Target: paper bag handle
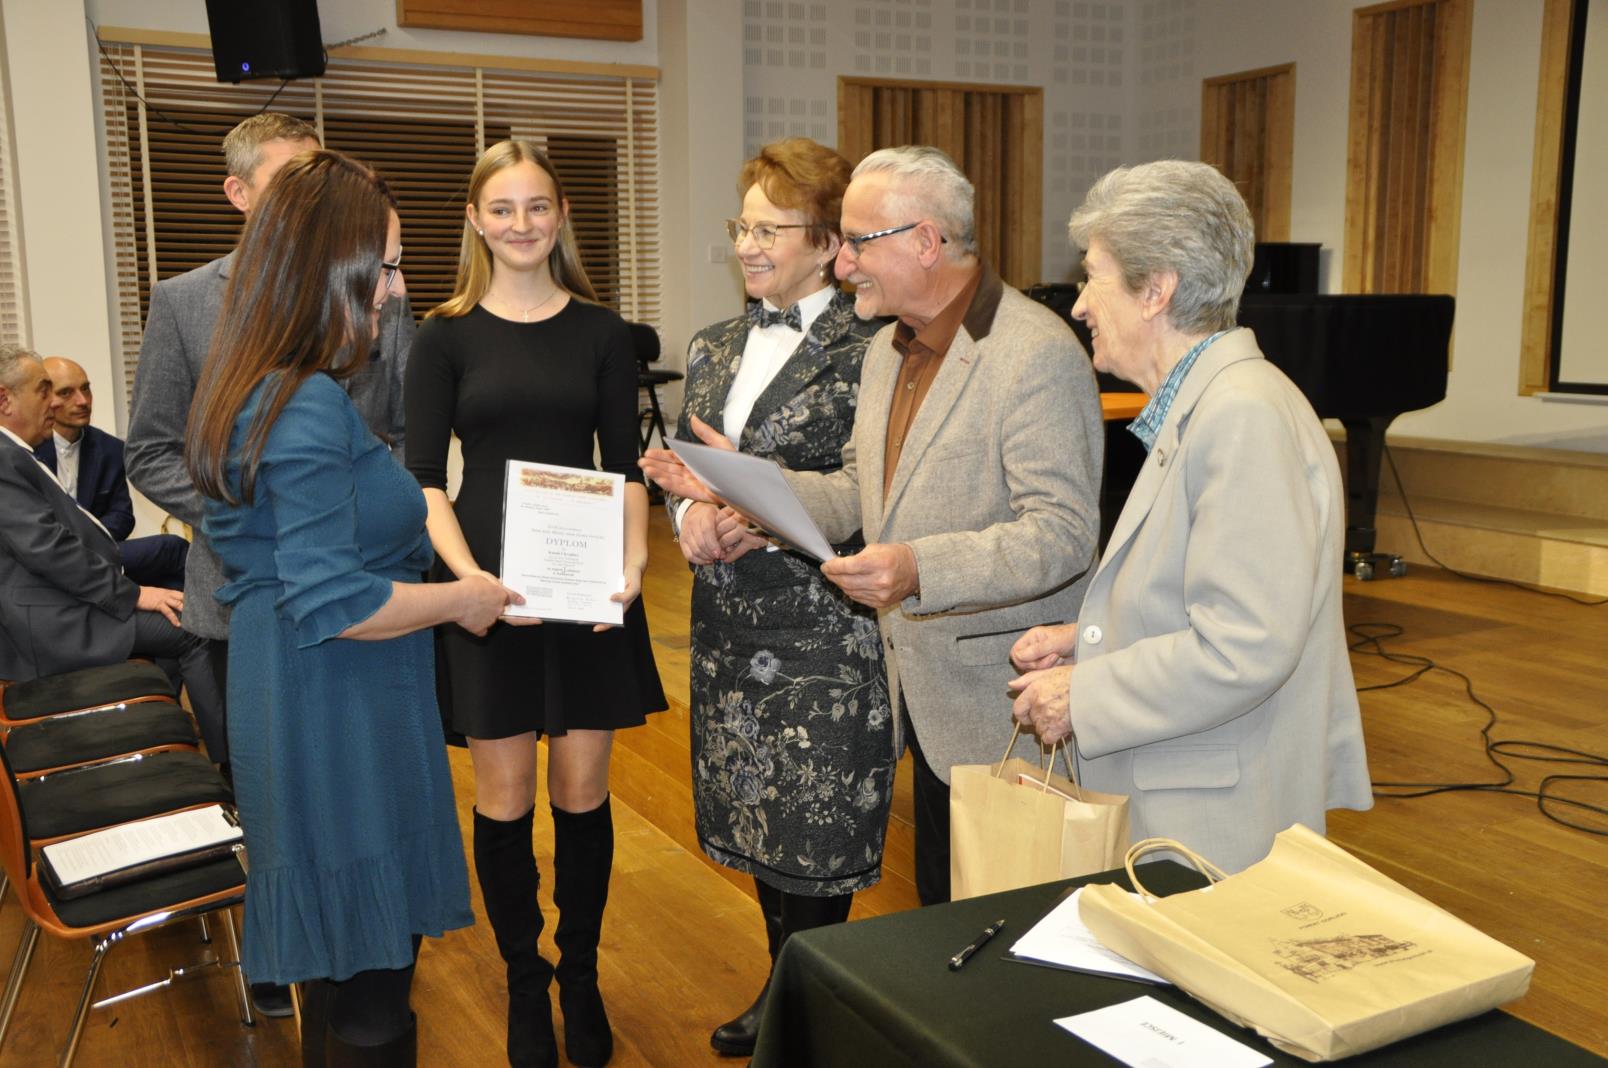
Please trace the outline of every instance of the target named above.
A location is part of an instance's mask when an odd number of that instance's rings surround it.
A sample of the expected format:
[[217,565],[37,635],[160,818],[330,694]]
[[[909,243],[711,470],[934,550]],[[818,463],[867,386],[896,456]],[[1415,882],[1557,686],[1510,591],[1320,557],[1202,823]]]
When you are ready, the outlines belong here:
[[[1056,753],[1060,752],[1067,769],[1067,776],[1077,800],[1082,801],[1081,790],[1070,754],[1064,741],[1052,745],[1050,760],[1047,767],[1044,763],[1042,746],[1040,749],[1040,769],[1045,773],[1041,785],[1041,792],[1048,792],[1050,778],[1053,774]],[[1005,762],[1009,759],[1021,732],[1021,723],[1016,723],[1010,740],[1001,759],[996,765],[997,770],[994,777],[1002,779]]]
[[1136,873],[1136,864],[1144,856],[1154,852],[1170,851],[1181,855],[1213,884],[1228,878],[1221,869],[1173,838],[1153,837],[1142,840],[1130,847],[1125,857],[1125,869],[1131,883],[1135,890],[1152,901],[1156,898],[1142,884]]

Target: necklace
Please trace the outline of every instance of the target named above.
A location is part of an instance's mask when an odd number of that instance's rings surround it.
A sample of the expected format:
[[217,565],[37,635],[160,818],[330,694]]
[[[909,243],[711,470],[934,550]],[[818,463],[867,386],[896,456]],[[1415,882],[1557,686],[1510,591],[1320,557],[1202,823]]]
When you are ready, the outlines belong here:
[[[520,308],[520,319],[522,323],[529,323],[531,313],[539,311],[555,299],[564,290],[555,284],[553,291],[545,298],[537,304]],[[507,310],[511,311],[517,306],[500,295],[488,294]]]

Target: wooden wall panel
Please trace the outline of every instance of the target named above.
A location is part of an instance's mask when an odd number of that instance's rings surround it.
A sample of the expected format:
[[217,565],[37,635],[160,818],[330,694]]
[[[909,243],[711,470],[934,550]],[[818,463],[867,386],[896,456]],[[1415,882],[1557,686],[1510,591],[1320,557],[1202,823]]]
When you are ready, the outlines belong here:
[[1470,0],[1396,0],[1354,12],[1343,285],[1347,292],[1408,292],[1455,293],[1461,218],[1461,184],[1470,37]]
[[976,187],[976,225],[979,253],[1011,284],[1023,289],[1039,280],[1041,261],[1043,100],[1040,88],[839,78],[839,151],[855,164],[876,148],[923,143],[943,149],[953,158]]
[[1214,77],[1202,82],[1201,159],[1217,167],[1238,186],[1252,214],[1258,240],[1289,241],[1293,159],[1294,63]]
[[441,29],[624,41],[640,41],[643,37],[642,0],[595,0],[557,5],[534,4],[526,0],[397,0],[397,20],[400,27]]
[[1532,169],[1530,223],[1527,248],[1518,393],[1528,395],[1547,390],[1550,384],[1549,368],[1554,300],[1554,279],[1564,117],[1570,71],[1569,32],[1576,0],[1546,0],[1543,16],[1543,33]]

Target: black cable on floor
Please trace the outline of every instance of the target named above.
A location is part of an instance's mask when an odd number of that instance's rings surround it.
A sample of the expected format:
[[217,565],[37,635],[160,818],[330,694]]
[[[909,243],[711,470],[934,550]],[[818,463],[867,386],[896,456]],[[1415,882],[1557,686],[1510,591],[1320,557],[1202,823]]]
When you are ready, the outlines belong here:
[[[1348,646],[1352,652],[1378,656],[1387,661],[1413,668],[1409,673],[1391,681],[1357,688],[1359,693],[1411,684],[1433,670],[1443,672],[1462,681],[1468,699],[1487,714],[1480,732],[1485,756],[1500,776],[1493,782],[1408,782],[1376,781],[1371,784],[1376,797],[1407,799],[1451,792],[1479,792],[1508,794],[1536,799],[1540,813],[1553,822],[1590,834],[1608,836],[1608,805],[1595,804],[1558,793],[1559,783],[1608,783],[1608,774],[1554,774],[1546,776],[1534,791],[1513,788],[1514,772],[1500,758],[1572,764],[1608,769],[1608,756],[1532,740],[1491,738],[1491,732],[1498,722],[1497,710],[1476,694],[1471,679],[1460,671],[1440,665],[1426,656],[1389,651],[1383,642],[1403,635],[1402,626],[1383,622],[1360,622],[1347,625],[1355,640]],[[1559,810],[1582,810],[1604,820],[1604,826],[1593,826],[1564,817]]]

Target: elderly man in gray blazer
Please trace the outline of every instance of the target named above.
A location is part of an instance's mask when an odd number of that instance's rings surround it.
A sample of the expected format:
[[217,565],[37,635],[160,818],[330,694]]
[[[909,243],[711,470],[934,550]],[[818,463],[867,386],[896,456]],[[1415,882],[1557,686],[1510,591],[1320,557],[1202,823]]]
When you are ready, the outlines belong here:
[[1372,804],[1362,727],[1341,614],[1344,508],[1335,451],[1307,399],[1259,351],[1251,331],[1235,327],[1238,300],[1252,265],[1251,214],[1232,183],[1203,162],[1163,161],[1114,171],[1097,182],[1071,220],[1072,239],[1085,250],[1088,277],[1073,313],[1091,327],[1095,365],[1137,384],[1153,397],[1131,428],[1149,450],[1074,624],[1036,629],[1018,641],[1012,656],[1024,670],[1015,713],[1047,742],[1072,736],[1084,786],[1130,796],[1130,833],[1175,838],[1231,873],[1264,857],[1276,833],[1297,821],[1322,834],[1328,808],[1368,809]]
[[[236,256],[232,253],[186,273],[160,281],[153,287],[135,382],[126,450],[128,478],[150,500],[191,527],[193,540],[186,567],[184,628],[211,640],[218,677],[226,678],[228,613],[212,596],[224,581],[220,563],[201,534],[202,500],[192,483],[184,462],[186,423]],[[320,147],[314,129],[298,118],[268,111],[241,122],[223,141],[226,163],[225,196],[247,217],[278,169],[294,155]],[[343,382],[369,427],[400,457],[403,444],[402,382],[413,335],[412,313],[405,296],[385,302],[376,351],[363,372]],[[219,762],[227,762],[227,750],[212,753]]]
[[[949,900],[948,780],[952,765],[998,762],[1012,735],[1007,683],[1016,676],[1008,655],[1013,641],[1033,626],[1077,618],[1098,537],[1098,492],[1103,453],[1102,413],[1090,362],[1066,323],[1004,282],[976,253],[973,186],[948,156],[931,147],[909,146],[873,152],[859,164],[844,198],[837,276],[856,285],[856,311],[862,318],[897,317],[873,339],[865,357],[853,433],[837,473],[785,472],[789,482],[830,542],[844,541],[861,529],[868,546],[858,554],[824,563],[822,572],[855,600],[877,609],[896,716],[915,758],[917,890],[924,905]],[[650,461],[649,474],[677,475]]]
[[222,696],[208,660],[206,641],[179,629],[183,594],[158,587],[138,585],[123,573],[117,542],[99,520],[78,503],[31,450],[50,435],[59,401],[40,356],[17,345],[0,345],[0,592],[0,678],[23,680],[145,656],[178,662],[180,675],[209,748],[222,735]]

